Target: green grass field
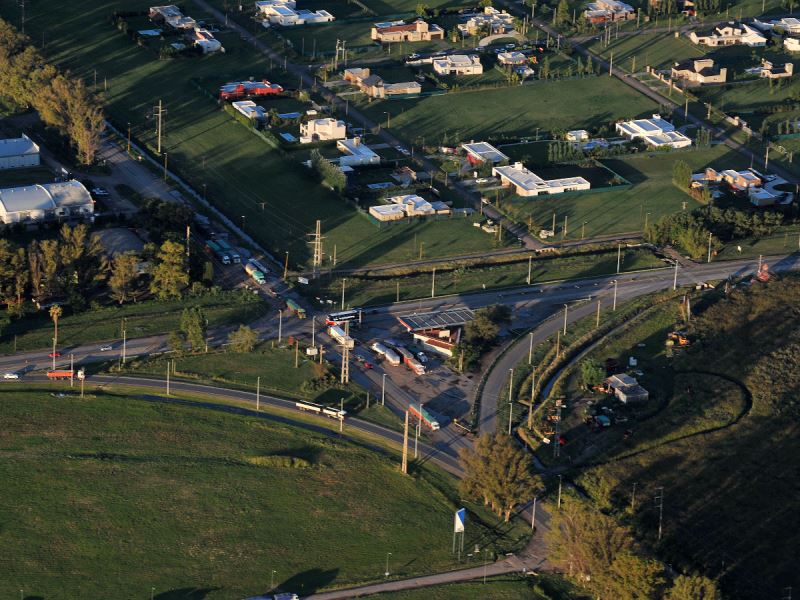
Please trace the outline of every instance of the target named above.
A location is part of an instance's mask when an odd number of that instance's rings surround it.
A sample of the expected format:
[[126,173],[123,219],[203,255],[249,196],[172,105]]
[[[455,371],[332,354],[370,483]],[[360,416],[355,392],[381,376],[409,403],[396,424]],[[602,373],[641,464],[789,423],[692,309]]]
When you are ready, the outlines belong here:
[[538,128],[543,131],[564,130],[582,128],[593,130],[610,125],[615,119],[641,116],[657,110],[657,106],[616,79],[601,76],[561,81],[543,81],[521,86],[469,92],[461,92],[410,100],[391,100],[373,102],[364,108],[366,113],[376,120],[385,119],[383,112],[391,112],[391,127],[393,132],[416,144],[423,142],[429,145],[454,143],[461,140],[480,139],[498,140],[503,138],[533,136]]
[[0,170],[0,188],[19,186],[35,183],[48,183],[54,180],[53,172],[48,167],[33,167],[29,168]]
[[631,182],[632,186],[609,191],[572,194],[537,198],[519,198],[502,203],[501,209],[513,219],[526,224],[532,219],[534,231],[551,228],[554,213],[556,218],[556,239],[561,239],[565,216],[567,220],[567,239],[574,239],[619,233],[643,231],[646,218],[651,222],[663,216],[682,210],[685,202],[687,211],[697,207],[698,203],[672,184],[672,164],[678,160],[686,161],[696,172],[707,166],[718,168],[743,168],[750,165],[744,159],[729,151],[722,145],[713,148],[672,154],[646,154],[602,161],[609,168]]
[[[0,515],[4,524],[0,538],[13,551],[0,557],[0,588],[30,597],[100,598],[137,597],[178,598],[239,598],[268,592],[272,574],[277,588],[306,595],[316,589],[384,578],[386,552],[391,552],[391,574],[397,577],[455,567],[450,545],[453,510],[460,505],[447,478],[429,470],[410,477],[400,475],[396,461],[326,433],[277,424],[263,418],[233,415],[188,405],[109,394],[55,397],[48,390],[5,386],[0,394],[2,420],[0,478],[9,484],[0,489]],[[466,545],[478,544],[498,554],[508,550],[500,530],[489,531],[473,513]],[[306,469],[281,466],[282,457],[292,457]],[[251,463],[260,457],[266,466]]]
[[[291,265],[303,266],[310,258],[307,234],[312,231],[319,218],[328,244],[350,249],[339,255],[340,261],[356,264],[396,260],[392,253],[405,240],[404,232],[394,228],[380,232],[348,205],[313,179],[304,167],[244,129],[194,86],[193,81],[211,82],[210,89],[227,81],[252,76],[265,77],[291,88],[297,85],[234,34],[222,32],[218,36],[228,51],[223,55],[160,61],[154,52],[136,46],[106,20],[114,9],[146,9],[149,5],[140,0],[133,3],[119,0],[101,5],[86,0],[79,0],[66,17],[45,4],[28,7],[26,29],[35,41],[46,35],[46,54],[61,67],[93,81],[95,68],[101,90],[107,80],[108,89],[105,95],[109,116],[123,130],[130,121],[134,135],[148,144],[155,145],[155,123],[148,116],[161,98],[167,111],[163,144],[171,165],[199,191],[206,183],[208,198],[238,224],[245,215],[247,232],[280,257],[288,250]],[[420,227],[430,232],[432,246],[440,237],[436,222]],[[14,23],[19,20],[13,6],[7,13]],[[437,251],[446,255],[448,248],[443,243]],[[195,19],[204,16],[199,10],[193,9]]]
[[626,71],[632,72],[634,56],[636,72],[643,71],[647,65],[657,69],[670,68],[674,62],[694,58],[702,58],[706,53],[704,47],[693,44],[684,36],[676,39],[672,33],[642,33],[613,39],[607,47],[602,40],[594,40],[587,46],[590,51],[606,59],[613,53],[614,65]]
[[[148,301],[118,306],[101,307],[73,315],[67,306],[59,322],[58,345],[61,350],[70,346],[92,342],[115,340],[121,342],[123,318],[125,320],[127,334],[129,338],[167,333],[179,329],[182,311],[188,307],[196,306],[202,308],[210,327],[247,323],[262,315],[267,308],[266,304],[251,294],[235,291],[174,301]],[[0,342],[0,353],[13,353],[16,335],[16,350],[21,351],[49,348],[52,344],[53,324],[47,311],[41,311],[23,320],[13,320],[4,326]]]
[[[607,461],[578,473],[578,483],[602,506],[630,513],[632,485],[636,482],[636,509],[631,515],[641,537],[658,548],[660,557],[680,570],[698,569],[709,576],[720,578],[725,598],[751,598],[772,595],[799,583],[794,563],[783,550],[798,542],[798,531],[790,525],[798,508],[791,473],[800,453],[796,423],[798,388],[797,350],[800,338],[796,319],[786,317],[786,305],[794,305],[800,285],[797,276],[785,275],[765,286],[741,286],[728,296],[717,294],[704,299],[695,297],[692,324],[688,327],[693,347],[669,360],[664,354],[665,334],[678,319],[676,306],[615,338],[595,353],[598,358],[636,356],[641,359],[642,383],[655,394],[655,415],[644,421],[630,421],[623,426],[632,430],[634,435],[625,441],[615,427],[588,440]],[[663,541],[657,544],[658,515],[653,499],[663,485],[665,500]],[[740,385],[753,394],[751,407]],[[573,396],[569,407],[580,406]]]
[[252,391],[256,391],[257,377],[261,378],[260,389],[262,393],[309,400],[323,404],[339,406],[342,399],[347,410],[360,409],[365,403],[365,392],[357,385],[352,383],[342,389],[338,384],[339,370],[331,368],[327,362],[321,365],[305,355],[305,347],[311,343],[309,339],[301,344],[296,369],[294,347],[275,347],[274,341],[263,342],[250,353],[240,353],[221,351],[176,357],[172,356],[152,359],[136,359],[128,363],[125,371],[140,374],[164,376],[169,359],[174,361],[174,376],[193,379],[216,384],[222,384]]

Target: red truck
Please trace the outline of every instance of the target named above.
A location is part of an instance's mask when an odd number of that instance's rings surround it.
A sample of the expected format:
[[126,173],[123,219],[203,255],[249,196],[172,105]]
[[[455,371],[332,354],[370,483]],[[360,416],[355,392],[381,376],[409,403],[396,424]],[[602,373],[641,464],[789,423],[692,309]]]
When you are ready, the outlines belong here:
[[260,81],[251,81],[231,82],[221,86],[219,94],[221,100],[239,100],[248,98],[281,94],[284,90],[280,85],[272,83],[266,80]]
[[58,370],[48,371],[47,374],[48,379],[53,380],[59,380],[72,379],[76,373],[72,370],[67,369],[65,370]]

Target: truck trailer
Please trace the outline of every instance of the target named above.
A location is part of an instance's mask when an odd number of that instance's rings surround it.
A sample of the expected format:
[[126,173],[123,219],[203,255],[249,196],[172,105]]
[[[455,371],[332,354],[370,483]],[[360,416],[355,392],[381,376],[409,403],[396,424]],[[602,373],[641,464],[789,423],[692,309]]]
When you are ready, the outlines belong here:
[[429,411],[426,410],[422,404],[411,404],[409,407],[409,412],[434,432],[440,429],[440,425],[439,424]]
[[252,264],[248,262],[244,267],[246,272],[257,284],[262,285],[266,284],[266,280],[263,273],[259,270]]
[[382,357],[393,366],[398,366],[402,363],[400,356],[395,352],[380,342],[374,342],[371,347],[373,351],[377,354]]
[[216,244],[219,246],[220,250],[228,254],[234,263],[238,264],[241,263],[241,258],[237,251],[224,239],[220,238],[221,239],[216,240]]
[[66,369],[64,370],[56,370],[48,371],[47,374],[48,379],[53,380],[61,380],[72,379],[75,374],[75,370]]
[[291,311],[294,314],[300,319],[306,319],[306,314],[305,310],[300,305],[290,298],[287,298],[286,301],[287,309]]
[[328,334],[335,340],[340,344],[344,346],[349,349],[353,349],[355,345],[353,338],[346,334],[346,332],[341,327],[335,326],[330,326],[328,329]]
[[208,240],[205,245],[205,250],[209,253],[214,255],[225,265],[231,264],[231,260],[229,254],[221,249],[217,241]]

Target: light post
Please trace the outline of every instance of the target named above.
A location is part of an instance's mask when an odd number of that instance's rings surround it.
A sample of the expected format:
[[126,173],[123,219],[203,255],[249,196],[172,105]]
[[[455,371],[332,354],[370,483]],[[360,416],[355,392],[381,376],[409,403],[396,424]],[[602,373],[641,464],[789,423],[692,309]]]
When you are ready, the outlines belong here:
[[536,508],[537,502],[537,498],[538,497],[534,496],[532,511],[531,526],[531,530],[533,534],[535,531]]
[[528,364],[530,365],[532,364],[532,360],[533,340],[533,331],[531,331],[529,335],[530,342],[529,343],[529,359]]
[[245,227],[246,217],[245,215],[241,215],[242,223],[242,229],[243,233],[245,231]]
[[567,330],[568,310],[568,304],[564,303],[564,318],[563,331],[563,335],[567,335]]
[[559,480],[558,495],[558,499],[557,504],[559,510],[561,507],[561,503],[562,483],[562,476],[560,473],[558,476]]
[[617,273],[620,273],[621,263],[621,244],[618,243],[618,249],[617,268]]
[[582,225],[581,234],[581,239],[582,241],[585,237],[585,226],[587,223],[587,221],[584,221]]
[[512,432],[513,403],[513,378],[514,372],[513,368],[509,369],[510,374],[509,379],[509,416],[508,431],[508,435],[511,436]]
[[278,339],[278,340],[279,345],[282,339],[282,310],[278,310],[279,318]]
[[711,249],[712,239],[712,234],[713,233],[709,232],[708,245],[707,263],[711,263],[711,253],[712,247]]
[[385,372],[382,376],[382,380],[381,401],[381,405],[385,407],[385,388],[386,378],[386,374]]
[[271,583],[270,590],[273,590],[274,588],[274,575],[276,574],[276,570],[272,569],[274,570],[271,570]]
[[679,264],[677,260],[675,262],[675,266],[673,282],[673,291],[675,291],[677,287],[678,267]]
[[346,278],[342,278],[342,285],[341,306],[341,310],[344,310],[345,306],[345,294],[346,282]]
[[613,301],[612,312],[616,310],[617,296],[617,290],[618,282],[619,281],[615,280],[613,281],[614,285],[614,290]]
[[648,223],[650,212],[647,212],[645,215],[644,232],[648,231],[647,230]]
[[386,128],[389,129],[390,127],[390,120],[391,116],[389,112],[384,111],[383,114],[385,114],[387,117],[387,123]]
[[284,281],[286,281],[288,276],[288,270],[289,250],[285,251],[285,261],[283,277]]
[[386,578],[388,579],[390,575],[389,566],[389,558],[392,554],[391,552],[387,552],[386,562],[385,577]]

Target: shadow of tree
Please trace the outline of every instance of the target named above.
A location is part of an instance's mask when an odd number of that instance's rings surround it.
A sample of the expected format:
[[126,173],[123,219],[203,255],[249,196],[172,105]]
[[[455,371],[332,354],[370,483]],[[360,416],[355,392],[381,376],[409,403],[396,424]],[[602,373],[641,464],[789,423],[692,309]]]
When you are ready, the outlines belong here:
[[339,575],[339,569],[324,570],[318,568],[314,568],[299,573],[291,577],[278,585],[276,589],[297,594],[301,596],[306,596],[314,593],[319,589],[333,583]]
[[214,587],[188,587],[184,588],[179,588],[159,593],[154,596],[154,600],[203,600],[212,592],[217,591],[222,588]]

